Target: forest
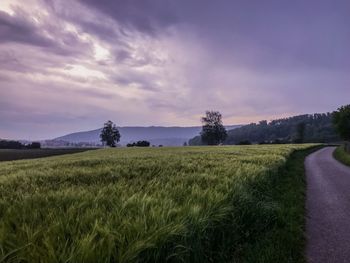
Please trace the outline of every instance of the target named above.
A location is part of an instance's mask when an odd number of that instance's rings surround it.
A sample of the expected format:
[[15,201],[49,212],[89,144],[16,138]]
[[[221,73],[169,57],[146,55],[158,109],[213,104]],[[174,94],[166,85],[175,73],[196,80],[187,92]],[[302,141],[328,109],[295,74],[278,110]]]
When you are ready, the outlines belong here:
[[[332,113],[317,113],[315,114],[307,114],[273,120],[269,122],[265,120],[263,120],[258,123],[253,123],[231,130],[227,131],[227,137],[223,144],[231,145],[238,144],[258,144],[281,143],[312,143],[335,142],[341,141],[334,128],[332,122]],[[189,145],[202,145],[201,136],[197,136],[189,140]]]

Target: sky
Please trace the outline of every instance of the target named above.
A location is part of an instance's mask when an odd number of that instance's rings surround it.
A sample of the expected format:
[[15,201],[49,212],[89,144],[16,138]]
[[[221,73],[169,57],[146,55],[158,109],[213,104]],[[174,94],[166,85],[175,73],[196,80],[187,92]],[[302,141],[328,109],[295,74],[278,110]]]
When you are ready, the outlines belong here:
[[43,139],[52,138],[72,132],[100,128],[109,118],[119,126],[187,126],[200,125],[200,118],[206,110],[217,110],[222,113],[224,124],[242,124],[307,113],[332,111],[350,101],[350,0],[338,0],[183,0],[1,0],[0,5],[0,138],[21,139]]

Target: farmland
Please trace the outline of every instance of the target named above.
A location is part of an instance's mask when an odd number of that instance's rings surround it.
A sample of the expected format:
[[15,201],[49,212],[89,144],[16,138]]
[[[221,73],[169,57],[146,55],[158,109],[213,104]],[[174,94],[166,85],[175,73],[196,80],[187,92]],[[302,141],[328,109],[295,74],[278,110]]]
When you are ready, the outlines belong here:
[[75,153],[82,152],[87,150],[91,150],[92,149],[84,148],[61,148],[55,149],[51,148],[47,148],[45,149],[0,149],[0,161],[7,161],[25,159],[31,159],[45,157],[59,155]]
[[[303,158],[313,145],[265,145],[261,146],[247,146],[110,149],[105,149],[39,159],[0,163],[0,262],[233,262],[256,262],[258,256],[260,262],[302,262],[303,236],[304,183],[303,176]],[[304,150],[298,152],[291,161],[290,156],[296,150]]]

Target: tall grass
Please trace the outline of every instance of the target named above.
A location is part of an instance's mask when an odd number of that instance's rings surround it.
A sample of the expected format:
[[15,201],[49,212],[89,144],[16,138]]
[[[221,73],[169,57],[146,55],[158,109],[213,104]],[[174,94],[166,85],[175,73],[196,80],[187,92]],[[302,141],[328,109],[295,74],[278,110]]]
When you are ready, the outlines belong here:
[[0,163],[0,261],[9,262],[212,262],[239,261],[247,241],[277,224],[281,204],[276,201],[270,193],[279,171],[294,150],[307,148],[311,145],[288,145],[268,146],[211,147],[107,149],[76,154],[25,161],[7,162]]
[[348,166],[350,166],[350,155],[345,149],[346,146],[344,145],[340,146],[338,146],[335,150],[333,154],[334,157],[339,161],[344,164]]

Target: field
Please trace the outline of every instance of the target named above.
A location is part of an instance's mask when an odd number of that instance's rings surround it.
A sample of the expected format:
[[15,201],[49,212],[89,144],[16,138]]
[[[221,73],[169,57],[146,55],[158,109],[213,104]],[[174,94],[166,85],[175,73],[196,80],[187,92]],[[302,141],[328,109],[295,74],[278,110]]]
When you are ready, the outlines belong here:
[[[303,158],[313,145],[266,145],[258,146],[204,147],[103,149],[81,153],[38,159],[0,163],[0,262],[303,262],[303,225],[304,199]],[[305,150],[292,154],[296,150]]]
[[85,150],[90,150],[92,149],[78,148],[70,148],[54,149],[46,148],[44,149],[0,149],[0,161],[7,161],[25,159],[29,159],[45,157],[58,155],[75,153],[80,152],[87,151]]

